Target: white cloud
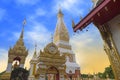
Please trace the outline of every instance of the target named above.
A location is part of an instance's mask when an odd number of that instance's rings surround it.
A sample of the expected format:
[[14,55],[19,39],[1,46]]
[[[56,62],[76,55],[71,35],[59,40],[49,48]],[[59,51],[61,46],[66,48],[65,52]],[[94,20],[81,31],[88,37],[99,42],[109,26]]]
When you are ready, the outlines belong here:
[[89,50],[90,51],[94,51],[91,49],[97,49],[97,51],[100,47],[100,51],[103,46],[102,39],[98,30],[97,31],[97,27],[96,29],[93,25],[88,26],[92,28],[88,29],[88,31],[87,32],[83,30],[85,32],[81,32],[81,30],[78,34],[77,32],[74,36],[72,36],[70,41],[73,46],[73,51],[74,49],[77,54],[78,52],[81,53],[79,52],[83,53]]
[[29,15],[28,16],[28,22],[31,23],[27,26],[31,27],[30,30],[25,31],[25,41],[26,39],[28,43],[33,44],[37,43],[41,49],[41,46],[42,48],[44,44],[45,45],[48,41],[49,43],[50,37],[51,32],[48,30],[46,26],[45,26],[41,23],[37,21],[38,17],[40,17],[46,15],[47,12],[41,8],[37,8],[33,14]]
[[106,54],[105,53],[103,49],[102,37],[101,39],[100,34],[98,30],[94,27],[90,26],[91,27],[89,31],[87,32],[83,31],[85,32],[79,32],[79,34],[75,34],[75,35],[71,37],[70,42],[72,46],[74,53],[75,51],[77,63],[79,64],[81,68],[81,72],[84,73],[88,73],[99,72],[104,71],[104,68],[109,65],[109,61]]
[[43,44],[47,42],[48,42],[48,41],[50,38],[50,33],[46,28],[46,27],[39,23],[35,24],[32,29],[33,30],[27,31],[25,33],[25,40],[27,40],[27,42],[31,44],[32,41],[35,45],[35,41],[37,44]]
[[45,10],[41,8],[37,8],[32,14],[28,16],[28,19],[32,21],[35,20],[36,22],[36,18],[43,16],[45,16],[47,14],[47,10],[46,12]]
[[56,10],[59,9],[60,6],[63,10],[67,11],[73,15],[78,15],[83,14],[84,9],[83,11],[82,7],[80,10],[79,7],[82,3],[83,4],[84,1],[82,0],[55,0],[55,4],[57,4],[52,8]]
[[8,51],[4,49],[0,49],[0,70],[1,68],[0,72],[4,71],[6,69],[7,65],[7,64],[8,56],[7,58],[8,54],[7,55]]
[[20,4],[24,5],[29,4],[27,5],[32,5],[37,4],[39,0],[15,0],[16,3],[22,5]]
[[0,9],[0,21],[3,19],[6,14],[6,10],[1,8]]
[[37,8],[39,9],[36,9],[36,15],[40,16],[44,16],[46,13],[46,11],[41,8]]

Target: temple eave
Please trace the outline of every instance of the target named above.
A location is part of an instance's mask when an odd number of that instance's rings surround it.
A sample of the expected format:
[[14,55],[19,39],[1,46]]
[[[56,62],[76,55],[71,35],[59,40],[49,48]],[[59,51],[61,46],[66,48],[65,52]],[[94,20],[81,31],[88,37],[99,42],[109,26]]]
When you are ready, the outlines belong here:
[[85,17],[76,25],[75,24],[74,31],[75,33],[79,28],[81,30],[90,24],[91,22],[101,25],[109,21],[114,17],[120,13],[119,7],[120,3],[120,0],[116,0],[115,2],[112,0],[103,0],[105,1],[101,2],[102,3],[97,6]]

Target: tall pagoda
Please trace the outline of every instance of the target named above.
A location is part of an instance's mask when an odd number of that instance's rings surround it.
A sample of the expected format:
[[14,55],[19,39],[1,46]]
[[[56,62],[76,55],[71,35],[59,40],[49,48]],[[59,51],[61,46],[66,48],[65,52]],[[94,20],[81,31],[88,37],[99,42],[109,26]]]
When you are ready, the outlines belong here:
[[69,34],[66,26],[65,25],[63,18],[63,14],[60,8],[57,15],[58,20],[57,21],[56,27],[53,39],[53,41],[45,46],[43,50],[40,50],[40,54],[36,56],[36,49],[33,56],[33,57],[30,62],[30,71],[29,80],[59,80],[79,80],[80,78],[80,66],[76,63],[75,54],[76,53],[73,53],[71,46],[69,42]]

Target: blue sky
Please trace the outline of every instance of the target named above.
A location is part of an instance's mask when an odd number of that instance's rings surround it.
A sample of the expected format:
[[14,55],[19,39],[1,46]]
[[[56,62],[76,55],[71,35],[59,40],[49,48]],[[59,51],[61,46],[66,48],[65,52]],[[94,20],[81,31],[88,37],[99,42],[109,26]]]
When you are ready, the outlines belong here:
[[[68,29],[70,36],[70,43],[73,47],[73,50],[76,54],[77,61],[80,65],[83,71],[81,72],[86,72],[84,73],[95,71],[103,71],[104,67],[108,65],[109,63],[107,59],[106,59],[107,57],[104,52],[102,48],[103,48],[102,41],[100,35],[98,31],[93,25],[94,24],[90,24],[87,29],[89,30],[87,33],[85,28],[82,32],[79,32],[79,34],[72,35],[74,34],[71,24],[71,19],[74,19],[75,23],[78,23],[80,20],[80,16],[84,16],[83,17],[88,13],[89,13],[89,10],[92,9],[92,4],[91,0],[0,0],[0,64],[4,63],[4,65],[0,66],[1,69],[2,67],[2,71],[5,70],[5,69],[7,65],[7,57],[8,53],[7,52],[10,46],[12,46],[12,48],[18,39],[22,28],[22,21],[23,21],[25,17],[27,21],[27,25],[25,27],[24,39],[26,47],[29,49],[29,56],[27,57],[26,66],[30,65],[29,64],[29,62],[28,62],[31,58],[33,54],[35,42],[38,46],[37,49],[38,51],[44,47],[45,45],[51,41],[51,34],[54,34],[54,31],[56,26],[57,18],[57,13],[60,6],[64,15],[64,21]],[[91,65],[85,62],[84,60],[88,58],[89,56],[97,58],[99,56],[103,57],[103,60],[106,60],[104,64],[103,62],[103,66],[99,69],[96,68],[97,66],[92,67],[92,64]],[[87,69],[91,69],[91,71],[87,71]],[[91,66],[91,68],[90,68],[86,66]],[[92,63],[92,61],[91,62],[88,63]],[[98,53],[99,50],[99,55]]]

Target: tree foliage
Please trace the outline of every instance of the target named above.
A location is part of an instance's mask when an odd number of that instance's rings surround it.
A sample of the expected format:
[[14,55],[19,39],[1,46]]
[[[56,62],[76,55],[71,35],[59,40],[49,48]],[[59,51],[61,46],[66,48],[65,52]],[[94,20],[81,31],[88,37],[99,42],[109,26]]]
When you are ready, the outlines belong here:
[[103,73],[100,73],[99,71],[98,76],[101,78],[105,78],[103,79],[107,78],[107,74],[110,79],[114,79],[114,76],[113,71],[110,65],[109,67],[108,67],[106,67]]
[[28,80],[29,73],[30,72],[23,68],[18,67],[20,68],[15,68],[11,73],[11,75],[10,80]]
[[[113,71],[111,67],[112,66],[106,67],[103,73],[101,72],[97,73],[99,74],[94,74],[100,78],[105,79],[107,78],[107,75],[110,79],[114,79],[114,76]],[[87,74],[81,74],[81,77],[84,78],[93,78],[93,75],[90,75],[90,76]]]

